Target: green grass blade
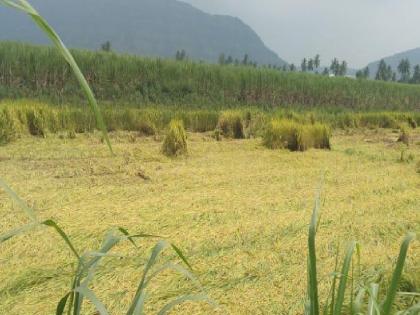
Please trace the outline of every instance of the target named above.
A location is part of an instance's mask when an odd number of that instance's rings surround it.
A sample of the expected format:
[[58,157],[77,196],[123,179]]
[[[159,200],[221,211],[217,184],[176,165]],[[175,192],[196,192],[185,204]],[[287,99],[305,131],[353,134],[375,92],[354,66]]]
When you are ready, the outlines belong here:
[[188,301],[205,301],[211,305],[217,307],[217,304],[216,304],[204,294],[190,295],[192,294],[188,295],[185,295],[178,298],[172,301],[163,307],[158,313],[158,315],[164,315],[166,314],[174,307]]
[[144,306],[147,296],[147,292],[143,291],[140,296],[137,304],[136,307],[133,312],[133,315],[144,315],[143,308],[144,310]]
[[353,306],[352,308],[353,312],[352,313],[353,315],[357,315],[362,314],[363,301],[364,299],[366,290],[363,287],[358,293],[356,297],[353,302]]
[[372,283],[369,292],[369,299],[368,306],[367,315],[378,315],[379,313],[378,303],[377,302],[379,289],[379,285],[375,283]]
[[31,223],[30,223],[18,228],[12,230],[1,235],[0,236],[0,244],[20,234],[22,234],[28,231],[33,229],[38,226],[39,226],[39,223],[35,222]]
[[308,267],[309,275],[309,295],[311,315],[319,315],[319,302],[318,293],[317,278],[316,255],[316,250],[315,241],[317,229],[320,201],[320,197],[319,192],[315,202],[315,203],[309,228],[308,245],[308,257],[309,269]]
[[56,309],[56,315],[60,315],[64,314],[64,312],[68,299],[72,294],[72,292],[70,292],[66,294],[59,302]]
[[[78,271],[76,272],[76,276],[74,280],[73,285],[72,287],[74,292],[73,297],[73,306],[72,304],[73,311],[73,315],[80,315],[81,311],[81,306],[82,302],[81,295],[80,293],[75,291],[76,288],[80,286],[80,279],[81,275],[79,272],[81,266],[79,263]],[[69,310],[69,315],[71,312],[71,307]]]
[[27,205],[2,179],[0,179],[0,188],[2,188],[11,198],[13,200],[19,205],[26,214],[32,221],[36,221],[37,220],[35,212],[30,208]]
[[334,312],[334,307],[336,292],[336,287],[338,271],[339,258],[340,248],[339,244],[337,244],[337,250],[335,262],[334,273],[333,281],[332,286],[331,302],[330,307],[330,314],[332,315]]
[[96,296],[91,290],[87,288],[82,286],[75,289],[75,291],[81,294],[89,300],[90,300],[92,304],[93,304],[100,315],[107,315],[109,314],[105,307],[103,303],[99,301],[99,300]]
[[96,118],[97,123],[101,131],[111,153],[113,153],[112,147],[110,142],[105,124],[97,102],[91,89],[84,76],[70,52],[64,44],[59,36],[43,17],[25,0],[18,0],[14,1],[6,0],[0,0],[1,3],[24,12],[29,15],[38,26],[50,39],[65,59],[72,69],[81,87],[87,98]]
[[129,234],[128,230],[122,227],[118,227],[118,231],[119,231],[125,236],[126,236],[129,241],[136,247],[137,247],[136,243],[135,243],[134,239],[139,238],[161,238],[161,236],[149,234],[143,233],[132,235]]
[[56,231],[62,238],[77,258],[79,261],[80,257],[80,256],[68,237],[64,231],[52,220],[47,220],[41,223],[43,224],[43,225],[54,228]]
[[337,294],[336,302],[335,303],[333,315],[340,315],[344,301],[346,286],[349,275],[349,272],[352,261],[352,258],[356,244],[356,242],[352,242],[349,246],[346,253],[343,264],[340,276],[340,280],[338,289]]
[[[108,233],[103,242],[100,249],[99,249],[98,253],[104,255],[93,255],[92,259],[91,259],[87,262],[83,264],[83,267],[82,272],[88,272],[92,269],[90,268],[95,268],[96,266],[103,257],[115,246],[121,241],[120,237],[116,236],[112,233]],[[89,254],[88,252],[84,257],[85,258],[90,255]]]
[[152,251],[152,253],[147,263],[141,280],[134,298],[132,303],[127,313],[127,315],[133,315],[135,310],[141,314],[142,313],[142,309],[138,309],[138,305],[140,304],[140,299],[142,295],[144,295],[144,287],[147,275],[150,270],[155,264],[158,256],[168,245],[169,244],[165,241],[159,241],[155,246]]
[[189,263],[185,256],[179,248],[173,244],[171,244],[171,246],[175,252],[176,252],[179,257],[190,269],[191,270],[193,269],[191,265]]
[[134,247],[137,247],[136,243],[134,242],[133,238],[131,238],[129,233],[127,229],[120,227],[118,227],[118,229],[121,233],[127,237],[129,241],[133,244]]
[[414,233],[409,233],[404,239],[401,245],[400,250],[399,256],[397,262],[391,281],[382,309],[382,315],[390,315],[391,313],[393,303],[398,289],[398,285],[400,281],[406,258],[409,246],[411,241],[413,241],[416,237]]

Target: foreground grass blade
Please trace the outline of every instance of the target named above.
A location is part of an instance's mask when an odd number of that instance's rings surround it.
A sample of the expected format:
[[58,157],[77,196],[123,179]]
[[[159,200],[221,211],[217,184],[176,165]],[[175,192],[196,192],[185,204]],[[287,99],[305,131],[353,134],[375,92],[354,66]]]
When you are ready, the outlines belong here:
[[78,260],[80,259],[80,256],[75,248],[64,231],[52,220],[47,220],[42,223],[42,224],[46,226],[54,228],[56,231],[63,239],[73,253],[74,253]]
[[375,283],[372,283],[369,292],[369,298],[367,315],[379,315],[378,303],[377,302],[379,289],[379,285]]
[[93,304],[100,315],[107,315],[109,314],[102,302],[99,301],[99,300],[93,292],[89,289],[83,286],[75,289],[75,291],[79,293],[85,297],[93,303],[91,304]]
[[134,240],[137,238],[162,238],[161,236],[149,234],[143,233],[132,235],[129,234],[128,230],[122,227],[118,227],[118,231],[119,231],[125,236],[126,236],[129,241],[137,248],[137,246]]
[[349,275],[349,272],[352,261],[352,258],[356,244],[355,242],[352,242],[349,246],[346,253],[341,272],[340,277],[339,288],[338,286],[337,296],[336,300],[333,314],[336,315],[340,315],[344,301],[346,286]]
[[[324,306],[323,315],[333,314],[334,310],[335,292],[336,288],[336,284],[338,272],[339,254],[339,245],[337,245],[337,249],[335,257],[335,264],[333,276],[333,280],[331,286],[330,291],[327,298]],[[330,301],[331,298],[331,303]]]
[[60,315],[64,314],[64,312],[68,299],[72,294],[72,292],[69,292],[61,299],[57,306],[56,313],[56,315]]
[[152,253],[147,263],[141,280],[134,298],[132,303],[126,315],[140,314],[144,313],[143,312],[144,300],[140,298],[145,295],[144,293],[146,278],[149,271],[155,264],[158,256],[169,244],[165,241],[159,241],[155,246],[152,251]]
[[176,252],[179,257],[190,269],[191,270],[193,269],[191,265],[189,263],[185,256],[179,248],[173,244],[171,244],[171,246],[175,252]]
[[39,27],[50,39],[65,59],[72,69],[81,87],[84,92],[95,115],[98,126],[101,130],[105,140],[111,153],[113,153],[112,147],[108,136],[107,129],[93,93],[83,74],[74,59],[71,53],[64,44],[59,36],[43,17],[25,0],[18,0],[14,1],[10,0],[0,0],[0,4],[3,4],[24,12],[24,13],[28,14]]
[[364,300],[366,290],[363,287],[358,293],[354,301],[353,302],[352,310],[353,310],[352,314],[354,315],[358,315],[362,313],[363,302],[363,298]]
[[392,278],[385,300],[382,309],[382,315],[390,315],[391,313],[393,303],[398,289],[398,285],[400,281],[406,258],[408,249],[411,241],[413,241],[416,237],[414,233],[409,233],[405,238],[401,244],[399,256],[397,262]]
[[27,205],[2,179],[0,179],[0,188],[2,188],[24,211],[27,215],[32,221],[36,221],[37,220],[35,212],[30,208]]
[[0,244],[20,234],[22,234],[28,231],[33,229],[38,226],[39,226],[39,223],[35,222],[28,224],[18,228],[12,230],[1,235],[0,236]]
[[319,315],[319,303],[318,294],[317,277],[316,256],[316,252],[315,241],[318,223],[319,208],[320,202],[320,196],[318,192],[318,194],[315,203],[309,228],[308,245],[308,260],[309,266],[308,270],[309,274],[309,283],[308,287],[309,291],[310,309],[310,315]]

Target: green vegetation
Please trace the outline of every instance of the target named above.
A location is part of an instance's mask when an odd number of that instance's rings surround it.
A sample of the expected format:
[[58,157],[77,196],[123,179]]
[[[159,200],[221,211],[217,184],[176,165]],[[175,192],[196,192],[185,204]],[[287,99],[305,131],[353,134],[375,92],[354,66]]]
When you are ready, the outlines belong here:
[[[287,107],[312,109],[316,106],[327,108],[345,108],[353,110],[408,110],[420,107],[420,91],[417,86],[368,81],[361,81],[344,78],[331,78],[309,74],[283,72],[271,69],[244,67],[224,66],[167,60],[143,58],[106,52],[73,51],[75,58],[96,95],[101,100],[124,102],[139,104],[180,105],[194,107],[222,109],[231,106],[256,105],[262,108]],[[46,98],[60,103],[73,101],[80,104],[81,94],[77,82],[59,53],[52,48],[12,43],[0,43],[0,74],[0,97],[6,98],[29,97]]]
[[[341,272],[338,266],[339,257],[337,252],[336,261],[332,284],[327,297],[326,301],[323,306],[323,315],[342,315],[345,308],[345,313],[355,315],[365,314],[390,315],[395,301],[400,283],[409,245],[416,237],[414,233],[408,233],[401,245],[399,256],[384,300],[381,303],[378,293],[379,287],[379,283],[370,283],[369,286],[360,282],[358,292],[351,292],[351,298],[347,305],[344,304],[346,290],[348,286],[347,282],[351,282],[351,290],[354,290],[355,275],[354,271],[355,267],[359,269],[359,278],[360,276],[360,245],[353,241],[349,245],[342,263]],[[308,246],[308,290],[307,294],[308,298],[305,310],[305,314],[310,315],[317,315],[321,314],[320,307],[320,301],[318,287],[316,243],[315,241],[318,228],[319,220],[320,196],[317,197],[309,227]],[[420,307],[420,303],[400,312],[407,315],[413,315],[418,314]],[[353,255],[357,250],[358,259],[358,263],[354,264]],[[366,292],[368,296],[367,304],[365,298]]]
[[184,128],[183,122],[180,120],[172,120],[169,125],[169,128],[165,137],[162,148],[163,153],[168,156],[176,156],[183,155],[187,154],[188,150],[187,139],[187,135]]

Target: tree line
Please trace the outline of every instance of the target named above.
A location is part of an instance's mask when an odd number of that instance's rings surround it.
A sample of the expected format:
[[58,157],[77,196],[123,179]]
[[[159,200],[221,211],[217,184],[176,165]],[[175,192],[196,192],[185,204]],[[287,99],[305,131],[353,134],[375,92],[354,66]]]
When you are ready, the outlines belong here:
[[[382,59],[379,63],[378,69],[375,76],[375,80],[385,81],[389,81],[405,83],[414,84],[420,84],[420,65],[416,65],[412,69],[409,59],[405,58],[400,61],[397,67],[397,71],[394,71],[390,65],[389,65]],[[364,70],[360,70],[356,75],[357,78],[365,79],[369,77],[369,69],[367,66]]]
[[[328,76],[332,75],[337,76],[346,76],[348,69],[348,63],[344,60],[340,61],[338,58],[334,58],[331,62],[330,66],[321,69],[321,59],[319,53],[312,58],[304,58],[301,63],[300,70],[294,63],[282,65],[282,66],[273,64],[263,65],[261,67],[287,72],[297,72],[295,71],[308,72]],[[378,69],[375,75],[375,80],[397,82],[415,84],[420,84],[420,64],[416,64],[412,70],[409,59],[405,58],[400,61],[397,68],[397,72],[392,69],[391,65],[386,64],[385,60],[382,59],[379,63]],[[226,55],[225,53],[220,53],[218,60],[218,65],[229,65],[259,67],[258,63],[250,58],[248,54],[244,54],[243,59],[234,58],[230,55]],[[370,71],[369,67],[366,67],[356,72],[356,78],[361,79],[368,79],[370,76]],[[188,59],[187,53],[184,49],[176,51],[175,58],[178,61],[183,61]],[[107,52],[111,51],[111,43],[107,41],[101,45],[101,50]]]

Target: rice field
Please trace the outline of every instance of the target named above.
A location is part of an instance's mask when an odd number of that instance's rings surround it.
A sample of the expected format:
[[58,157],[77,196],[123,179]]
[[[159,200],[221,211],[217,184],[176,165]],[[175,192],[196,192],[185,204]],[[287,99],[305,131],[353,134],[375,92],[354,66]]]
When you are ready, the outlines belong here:
[[[419,229],[419,152],[418,111],[419,90],[403,85],[322,78],[258,69],[224,67],[75,51],[76,61],[55,32],[27,1],[14,2],[0,2],[27,13],[54,43],[58,50],[12,43],[0,43],[0,97],[14,99],[0,103],[0,171],[12,189],[1,179],[0,210],[0,255],[0,313],[17,314],[109,314],[179,313],[184,314],[298,314],[323,315],[362,314],[390,315],[393,310],[405,315],[417,314],[420,309],[418,242],[409,247]],[[92,115],[77,106],[55,106],[16,98],[29,97],[78,103],[77,81],[93,110]],[[318,188],[312,213],[308,213],[308,196],[317,178],[322,185],[323,199]],[[102,117],[93,93],[110,103]],[[116,100],[128,102],[129,106],[113,106]],[[397,257],[400,234],[406,234]],[[339,253],[350,238],[345,255]],[[176,246],[176,242],[183,242],[183,251]],[[311,216],[308,233],[306,219]],[[321,221],[319,215],[321,203],[323,208]],[[171,109],[155,105],[171,105]]]
[[[420,233],[420,130],[410,130],[410,144],[408,148],[397,141],[400,134],[397,129],[360,129],[333,130],[330,151],[310,149],[305,152],[293,152],[264,148],[261,138],[216,140],[212,132],[202,133],[188,132],[188,155],[175,158],[166,157],[161,151],[163,138],[159,132],[156,136],[141,136],[138,132],[114,131],[110,135],[116,156],[112,157],[97,132],[75,133],[74,137],[62,137],[60,133],[47,133],[45,137],[22,134],[18,139],[0,148],[0,174],[36,212],[41,219],[53,219],[64,229],[80,252],[91,251],[99,247],[104,236],[110,229],[123,226],[133,234],[143,232],[160,235],[181,247],[206,291],[220,306],[216,310],[204,303],[185,303],[170,314],[303,314],[306,290],[307,232],[317,186],[325,172],[321,203],[321,215],[317,241],[319,289],[322,303],[328,294],[337,248],[343,253],[349,241],[355,240],[361,243],[361,275],[355,271],[355,287],[374,281],[382,282],[381,293],[385,292],[404,235],[409,231]],[[30,234],[18,236],[0,245],[0,315],[54,314],[58,300],[68,291],[74,266],[71,253],[58,235],[47,229],[40,228]],[[139,249],[125,243],[118,246],[112,252],[116,256],[103,258],[91,288],[105,304],[111,314],[124,314],[135,292],[145,264],[157,239],[138,240]],[[190,282],[172,272],[164,272],[150,285],[146,313],[154,313],[168,300],[193,290]],[[420,248],[417,240],[409,250],[400,291],[418,292],[420,284]],[[17,206],[1,191],[0,196],[0,231],[7,231],[28,222]],[[397,296],[397,305],[409,305],[413,300]],[[163,264],[175,255],[168,251],[158,262]],[[94,314],[93,306],[86,302],[85,314]]]

